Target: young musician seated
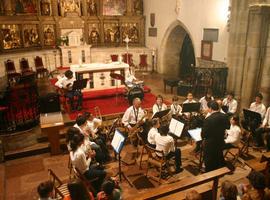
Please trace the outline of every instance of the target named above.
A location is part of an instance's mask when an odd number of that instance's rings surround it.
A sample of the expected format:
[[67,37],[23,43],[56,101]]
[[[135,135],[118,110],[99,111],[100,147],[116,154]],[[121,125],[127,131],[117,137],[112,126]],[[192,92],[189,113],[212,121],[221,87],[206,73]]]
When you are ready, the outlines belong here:
[[266,143],[267,151],[270,151],[270,107],[268,107],[268,108],[265,115],[264,119],[262,123],[258,129],[256,129],[255,134],[256,144],[257,142],[256,146],[260,147],[264,146],[263,136],[265,132],[266,134],[267,132],[266,136]]
[[172,101],[172,103],[170,107],[171,108],[171,112],[172,116],[177,118],[182,115],[182,107],[180,106],[178,100],[179,102],[179,100],[178,96],[173,96]]
[[[82,94],[80,90],[72,90],[72,88],[73,84],[76,79],[73,77],[73,73],[71,70],[67,70],[65,73],[65,76],[59,79],[55,84],[58,87],[64,90],[65,96],[68,98],[71,105],[71,109],[74,111],[75,110],[81,110],[82,106]],[[77,97],[78,98],[77,103],[77,107],[75,107],[74,102],[75,97]]]
[[[181,159],[181,151],[180,149],[175,147],[173,138],[172,137],[168,135],[169,130],[168,126],[162,126],[160,129],[160,134],[155,136],[156,146],[156,150],[163,151],[163,152],[167,159],[169,159],[173,157],[175,158],[175,166],[176,170],[175,173],[179,173],[184,170],[181,167],[182,164]],[[161,156],[158,152],[157,155],[157,156]]]
[[160,95],[159,94],[156,98],[156,103],[154,104],[152,110],[153,108],[153,115],[157,112],[163,111],[167,109],[167,105],[163,103],[163,97]]
[[257,93],[255,97],[255,102],[251,103],[250,108],[251,111],[256,112],[260,114],[262,119],[263,119],[266,111],[266,107],[265,106],[262,102],[263,98],[263,95],[261,93]]
[[98,192],[100,189],[100,187],[103,182],[103,181],[106,176],[106,172],[99,166],[95,165],[91,165],[92,158],[96,157],[94,151],[89,151],[89,154],[86,154],[84,150],[84,136],[81,134],[77,134],[75,135],[74,135],[70,143],[71,150],[70,154],[70,158],[73,166],[75,167],[89,180],[96,178],[97,178],[97,180],[93,182],[93,186]]
[[187,99],[183,102],[183,104],[190,103],[195,103],[197,102],[193,99],[193,95],[190,91],[187,95]]
[[143,83],[143,81],[139,81],[135,76],[134,70],[130,67],[130,68],[126,75],[125,79],[125,83],[128,88],[132,88],[136,86],[140,86],[141,87],[140,83]]
[[214,100],[214,96],[213,98],[212,93],[209,89],[206,93],[207,94],[198,101],[201,103],[201,109],[204,114],[205,114],[207,113],[209,108],[208,109],[207,103],[211,101],[212,100]]
[[149,145],[154,148],[156,147],[156,141],[155,139],[158,134],[159,136],[159,132],[158,129],[160,126],[160,122],[159,118],[153,118],[151,121],[152,127],[148,133],[147,140]]
[[222,108],[226,107],[227,110],[225,110],[223,109],[224,112],[230,115],[233,115],[237,110],[237,102],[234,98],[234,94],[231,92],[230,91],[227,95],[227,96],[223,101],[223,103],[222,101],[224,107]]
[[239,121],[239,116],[232,116],[230,119],[230,129],[226,130],[225,133],[226,137],[225,142],[225,147],[223,148],[227,149],[235,147],[237,147],[240,142],[241,131]]

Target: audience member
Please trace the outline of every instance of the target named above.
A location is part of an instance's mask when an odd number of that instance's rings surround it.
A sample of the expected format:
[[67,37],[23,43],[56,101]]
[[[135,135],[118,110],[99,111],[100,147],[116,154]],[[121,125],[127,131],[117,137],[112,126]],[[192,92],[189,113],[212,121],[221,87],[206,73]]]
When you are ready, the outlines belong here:
[[75,181],[68,183],[67,188],[68,186],[69,195],[64,197],[64,200],[94,200],[93,194],[87,190],[87,189],[81,181]]
[[117,181],[111,178],[107,180],[102,184],[101,190],[102,191],[97,194],[97,200],[120,200],[121,198],[121,190]]
[[238,193],[237,186],[231,182],[227,180],[223,182],[221,186],[221,195],[220,200],[237,200],[238,198]]
[[40,183],[37,189],[39,196],[39,200],[53,200],[52,196],[53,194],[53,183],[51,181],[48,181]]
[[202,198],[200,194],[195,190],[192,190],[188,191],[185,197],[185,200],[202,200]]

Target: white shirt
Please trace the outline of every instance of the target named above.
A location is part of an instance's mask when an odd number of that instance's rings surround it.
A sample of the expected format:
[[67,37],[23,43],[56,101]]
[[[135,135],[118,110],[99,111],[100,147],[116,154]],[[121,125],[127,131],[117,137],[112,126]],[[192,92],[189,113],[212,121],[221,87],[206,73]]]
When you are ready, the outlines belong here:
[[91,162],[91,157],[90,157],[87,159],[83,148],[82,147],[81,145],[75,152],[71,151],[70,154],[70,158],[73,165],[83,174],[89,169],[89,166]]
[[149,143],[155,145],[156,143],[155,138],[158,134],[159,135],[158,129],[154,127],[152,127],[148,133],[148,138],[147,139]]
[[55,86],[59,87],[60,88],[65,88],[69,89],[73,88],[71,87],[76,79],[74,78],[68,79],[68,78],[64,76],[65,77],[61,77],[60,79],[60,76],[58,80],[55,84]]
[[[166,136],[162,136],[159,134],[158,136],[157,134],[155,138],[156,142],[156,150],[163,151],[165,156],[170,152],[174,152],[175,150],[174,141],[172,137],[168,135]],[[158,152],[157,155],[162,156]]]
[[125,82],[128,87],[133,87],[134,85],[134,83],[132,83],[138,79],[132,74],[133,73],[128,72],[125,79]]
[[237,108],[237,101],[234,99],[233,98],[230,102],[226,97],[223,101],[223,105],[228,106],[228,112],[234,114],[236,112]]
[[170,108],[171,106],[171,114],[174,115],[180,114],[181,116],[182,108],[179,104],[175,105],[176,104],[171,104]]
[[[208,108],[207,103],[208,103],[205,96],[203,97],[198,101],[201,103],[201,109],[203,110],[207,110]],[[214,100],[213,96],[212,98],[211,96],[211,100]]]
[[[97,144],[94,142],[90,141],[89,134],[88,135],[87,131],[83,130],[81,127],[76,124],[75,123],[74,127],[79,129],[80,131],[84,136],[84,149],[86,153],[90,151],[89,150],[88,145]],[[86,126],[85,129],[87,128]]]
[[269,127],[270,125],[270,108],[269,106],[266,112],[265,117],[263,121],[262,126],[264,126]]
[[188,99],[184,101],[183,104],[190,103],[196,103],[196,101],[192,99],[190,102]]
[[230,143],[235,146],[237,146],[239,144],[240,140],[241,130],[239,126],[235,125],[231,125],[229,130],[226,130],[227,136],[226,140],[225,138],[225,143]]
[[87,128],[88,130],[89,128],[90,132],[95,133],[99,130],[98,129],[96,126],[97,124],[101,125],[102,122],[103,121],[97,118],[94,118],[92,121],[88,120],[87,121]]
[[167,105],[163,103],[162,104],[160,107],[158,104],[154,104],[152,110],[153,108],[153,115],[157,112],[163,111],[167,109]]
[[250,108],[250,110],[256,112],[260,114],[262,119],[263,119],[264,115],[265,115],[266,109],[265,105],[263,103],[257,104],[256,102],[252,102],[254,103],[251,103]]
[[125,112],[122,118],[122,122],[126,127],[130,127],[130,124],[137,124],[145,115],[144,111],[141,107],[138,109],[137,110],[134,106],[130,106]]

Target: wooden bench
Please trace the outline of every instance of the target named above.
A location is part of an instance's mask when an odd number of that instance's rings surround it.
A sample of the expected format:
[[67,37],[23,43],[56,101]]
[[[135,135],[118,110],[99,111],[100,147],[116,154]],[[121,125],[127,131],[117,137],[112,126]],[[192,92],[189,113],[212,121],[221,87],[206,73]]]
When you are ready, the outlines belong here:
[[[224,167],[219,169],[206,173],[193,177],[188,177],[181,180],[177,182],[152,189],[143,194],[134,196],[128,199],[142,200],[161,199],[165,200],[165,199],[169,200],[170,199],[184,199],[184,196],[182,192],[182,191],[190,189],[203,184],[213,182],[211,187],[212,191],[212,199],[215,200],[217,199],[218,182],[221,177],[229,173],[231,171],[226,167]],[[205,190],[201,190],[202,193]],[[183,198],[179,198],[181,195]]]

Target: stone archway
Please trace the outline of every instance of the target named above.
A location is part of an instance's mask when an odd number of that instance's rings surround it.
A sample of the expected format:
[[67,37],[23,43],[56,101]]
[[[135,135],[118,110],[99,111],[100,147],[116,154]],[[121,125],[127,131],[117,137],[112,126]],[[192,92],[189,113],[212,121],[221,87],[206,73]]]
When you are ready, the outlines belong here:
[[180,66],[180,56],[184,40],[187,34],[191,39],[192,42],[192,38],[187,29],[181,22],[177,20],[170,25],[165,33],[164,37],[161,44],[160,57],[160,64],[159,62],[160,70],[159,68],[160,73],[170,76],[174,76],[174,77],[179,75],[180,69],[179,64]]

